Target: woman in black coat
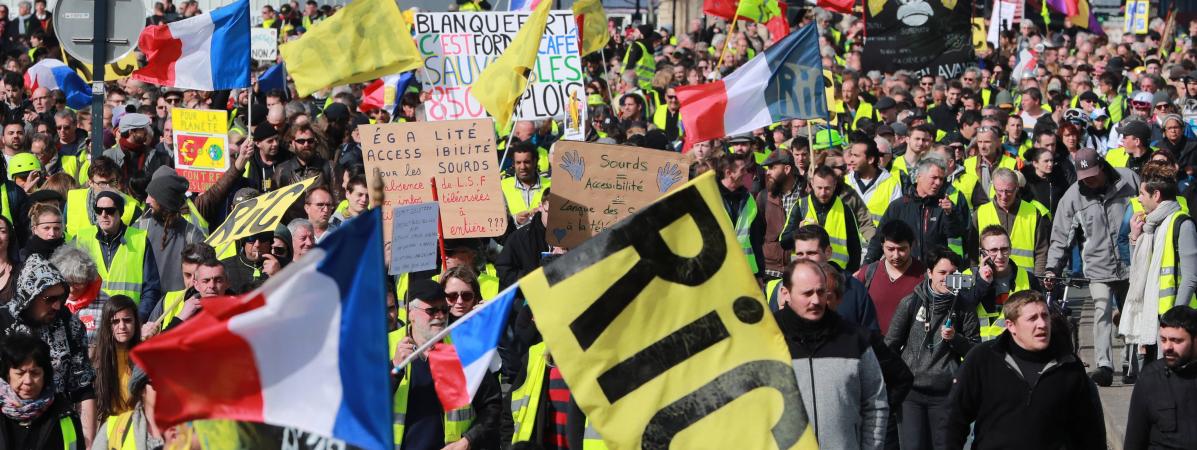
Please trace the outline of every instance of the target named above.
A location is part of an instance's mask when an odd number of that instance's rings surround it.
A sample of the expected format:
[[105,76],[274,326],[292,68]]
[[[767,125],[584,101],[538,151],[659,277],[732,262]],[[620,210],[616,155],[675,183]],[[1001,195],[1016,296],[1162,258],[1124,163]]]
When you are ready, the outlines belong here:
[[1049,211],[1054,211],[1058,203],[1070,185],[1066,177],[1055,163],[1056,153],[1035,148],[1027,152],[1029,162],[1021,170],[1026,182],[1025,187],[1022,191],[1024,199],[1038,201],[1048,207]]
[[0,448],[18,450],[74,449],[84,447],[81,423],[66,395],[54,395],[53,374],[49,346],[37,338],[24,334],[14,334],[5,339],[0,349],[0,397]]

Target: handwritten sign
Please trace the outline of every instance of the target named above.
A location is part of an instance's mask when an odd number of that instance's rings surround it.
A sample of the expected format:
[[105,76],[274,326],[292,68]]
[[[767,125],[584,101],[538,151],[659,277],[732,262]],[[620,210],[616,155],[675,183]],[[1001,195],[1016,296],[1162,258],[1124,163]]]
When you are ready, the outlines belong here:
[[227,135],[228,131],[227,110],[198,110],[179,108],[173,108],[172,113],[172,123],[174,128],[175,164],[177,172],[189,181],[189,190],[193,192],[203,192],[212,185],[228,170],[230,162],[228,156]]
[[273,28],[267,28],[255,27],[251,29],[251,56],[253,60],[273,62],[277,60],[278,52],[278,30]]
[[[470,93],[470,87],[488,64],[498,58],[511,42],[530,14],[526,12],[462,12],[458,13],[417,13],[414,25],[416,44],[425,62],[425,70],[418,72],[432,97],[424,103],[427,119],[433,121],[488,117],[486,111]],[[571,10],[551,11],[541,42],[536,65],[530,76],[530,85],[517,104],[517,118],[523,120],[554,118],[562,121],[565,140],[584,140],[587,108],[582,66],[577,41],[577,25]]]
[[[391,242],[392,207],[433,201],[432,178],[437,183],[444,238],[492,237],[503,234],[507,227],[507,214],[501,191],[493,122],[488,119],[435,122],[410,122],[359,126],[367,173],[381,172],[383,183],[384,241]],[[368,182],[374,183],[372,175]]]
[[428,202],[411,205],[399,206],[392,209],[392,237],[390,253],[391,262],[389,270],[392,275],[435,269],[437,265],[438,222],[439,208],[436,202]]
[[554,145],[552,167],[555,174],[549,200],[550,208],[547,239],[551,245],[572,248],[602,232],[687,181],[691,162],[687,156],[678,153],[635,147],[562,141]]
[[309,186],[315,183],[316,177],[307,179],[241,202],[236,205],[222,224],[211,233],[205,242],[219,250],[224,246],[234,242],[240,238],[274,230],[283,216],[291,205],[302,196]]

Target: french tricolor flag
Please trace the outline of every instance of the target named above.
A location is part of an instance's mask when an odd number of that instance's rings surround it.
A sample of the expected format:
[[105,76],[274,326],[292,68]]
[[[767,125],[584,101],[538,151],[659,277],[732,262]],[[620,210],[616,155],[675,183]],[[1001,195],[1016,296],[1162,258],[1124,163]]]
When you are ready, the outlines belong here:
[[138,41],[138,46],[146,56],[147,64],[134,72],[133,78],[158,85],[209,91],[249,87],[250,83],[250,37],[249,0],[239,0],[231,4],[194,17],[163,25],[148,26],[142,32]]
[[67,107],[77,110],[84,108],[91,104],[92,98],[90,88],[78,74],[62,61],[47,58],[40,61],[27,70],[24,77],[24,81],[27,88],[32,91],[40,87],[50,90],[60,90],[65,94]]
[[154,418],[165,427],[196,419],[221,418],[295,427],[346,441],[367,449],[393,448],[390,387],[380,209],[375,209],[343,224],[307,254],[270,279],[259,289],[239,298],[227,297],[204,299],[202,311],[179,326],[138,345],[131,356],[148,373],[159,395]]
[[498,345],[518,289],[518,284],[510,287],[460,318],[446,329],[452,343],[436,344],[427,354],[437,393],[443,407],[446,411],[468,405],[488,371],[499,370],[499,360],[497,356]]
[[681,106],[680,112],[686,132],[686,148],[695,143],[752,131],[782,120],[827,118],[828,114],[817,28],[815,24],[810,24],[782,39],[723,79],[715,82],[676,88]]

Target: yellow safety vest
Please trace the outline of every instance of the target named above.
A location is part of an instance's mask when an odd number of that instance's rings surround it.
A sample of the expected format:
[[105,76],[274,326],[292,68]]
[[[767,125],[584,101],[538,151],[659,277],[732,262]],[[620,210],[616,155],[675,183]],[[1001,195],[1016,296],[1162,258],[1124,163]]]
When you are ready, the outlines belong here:
[[186,205],[188,209],[187,213],[183,214],[182,217],[188,222],[195,226],[204,233],[205,237],[209,232],[209,225],[208,223],[199,212],[195,205],[191,199],[186,199]]
[[[653,115],[653,122],[660,131],[665,131],[667,126],[668,108],[664,106],[658,106]],[[679,110],[679,116],[677,121],[678,133],[679,138],[685,134],[683,129]]]
[[1125,148],[1120,146],[1112,149],[1107,152],[1104,159],[1114,168],[1126,168],[1129,162],[1130,156],[1126,151]]
[[97,238],[98,228],[93,225],[80,229],[80,234],[75,237],[76,245],[88,252],[94,261],[102,281],[101,290],[110,296],[123,295],[130,297],[136,304],[140,305],[141,288],[144,281],[143,267],[147,246],[147,234],[145,230],[132,227],[126,227],[120,246],[113,257],[109,268],[104,262],[103,255]]
[[975,189],[980,180],[975,176],[965,172],[960,174],[951,182],[951,187],[962,194],[970,210],[974,209],[972,198]]
[[[444,413],[444,443],[448,444],[460,440],[466,431],[468,431],[475,417],[471,404],[460,408],[451,410]],[[405,370],[393,400],[393,420],[394,442],[395,448],[400,448],[403,440],[405,425],[405,418],[410,385],[410,370]]]
[[551,187],[551,179],[544,177],[539,177],[539,188],[533,196],[531,205],[527,204],[523,197],[522,191],[516,186],[517,180],[515,177],[509,177],[501,180],[501,188],[505,198],[509,213],[513,216],[532,209],[540,205],[542,201],[544,191]]
[[607,446],[601,436],[593,426],[589,418],[586,419],[583,440],[583,450],[607,450]]
[[[874,226],[879,226],[880,220],[888,208],[889,204],[893,202],[896,197],[900,197],[901,185],[899,177],[892,175],[883,180],[875,182],[867,191],[860,194],[868,209]],[[844,179],[850,186],[853,182],[852,175],[845,175]]]
[[755,258],[750,236],[752,223],[757,215],[758,211],[755,200],[750,197],[746,200],[736,220],[735,227],[736,237],[747,259],[749,265],[754,275],[760,271]]
[[[977,171],[977,165],[979,156],[973,156],[965,159],[964,163],[965,173],[969,174],[980,179],[981,175]],[[1000,168],[1006,168],[1014,171],[1018,170],[1018,162],[1016,158],[1006,156],[1003,151],[1000,155],[998,166]]]
[[[1030,202],[1020,200],[1013,224],[1011,229],[1006,230],[1009,234],[1011,245],[1010,259],[1017,265],[1025,268],[1034,267],[1035,236],[1040,218],[1040,211]],[[977,231],[978,243],[980,239],[980,231],[991,225],[1001,225],[999,220],[994,202],[989,202],[977,208]]]
[[[181,312],[184,306],[183,295],[186,291],[184,290],[167,292],[164,296],[162,302],[164,308],[171,308],[168,310],[164,309],[162,317],[161,330],[165,330],[173,318],[177,317]],[[178,301],[174,303],[172,308],[172,303]]]
[[1188,299],[1177,302],[1177,289],[1180,279],[1180,270],[1194,270],[1190,268],[1177,268],[1179,260],[1176,254],[1176,245],[1174,228],[1183,219],[1188,217],[1185,212],[1177,211],[1167,221],[1167,225],[1164,229],[1159,231],[1165,233],[1166,239],[1161,260],[1161,265],[1158,282],[1159,288],[1158,314],[1162,315],[1175,306],[1186,304],[1191,307],[1197,307],[1197,296],[1192,296]]
[[[93,225],[94,221],[89,212],[89,188],[70,189],[67,194],[66,209],[65,237],[69,242],[82,228]],[[121,193],[125,201],[124,210],[121,217],[122,224],[129,225],[133,220],[134,211],[139,202],[127,194]]]
[[813,196],[808,196],[806,203],[807,207],[803,222],[817,223],[825,229],[829,235],[832,251],[831,260],[843,268],[847,267],[849,256],[847,245],[847,233],[845,208],[841,199],[836,195],[833,205],[826,214],[823,222],[819,222],[813,204]]
[[[1146,214],[1145,210],[1141,203],[1137,197],[1132,197],[1130,200],[1130,205],[1134,214]],[[1189,214],[1187,199],[1184,197],[1179,196],[1175,198],[1180,207],[1180,211],[1185,214]]]
[[779,292],[779,286],[783,280],[781,279],[774,279],[767,282],[765,286],[765,292],[769,305],[772,310],[778,310],[781,306],[778,298]]
[[[641,48],[641,56],[635,67],[635,72],[637,75],[639,87],[646,92],[651,91],[653,87],[651,82],[656,72],[655,60],[652,54],[643,43],[637,41],[633,43]],[[627,66],[632,62],[629,61],[631,50],[633,46],[629,45],[624,57],[624,71],[631,68]]]
[[90,162],[86,154],[71,156],[61,156],[60,161],[61,170],[66,173],[76,180],[76,182],[81,184],[86,180],[87,170],[90,166]]
[[134,410],[129,410],[117,416],[109,416],[105,421],[107,428],[108,445],[107,449],[112,450],[137,450],[136,439],[131,437],[132,431],[132,417]]
[[899,177],[908,173],[909,172],[907,164],[904,155],[902,156],[896,157],[892,160],[891,165],[890,171],[892,176]]
[[529,348],[528,355],[527,371],[523,383],[511,393],[511,404],[510,408],[513,419],[514,429],[512,440],[512,444],[530,440],[536,424],[535,420],[540,404],[541,395],[545,382],[545,369],[547,365],[547,359],[545,353],[545,344],[543,341]]
[[862,118],[869,118],[876,121],[877,120],[875,108],[871,103],[861,100],[849,128],[849,131],[854,131],[858,129],[858,121]]
[[[979,322],[979,333],[982,341],[987,341],[997,338],[1005,329],[1005,320],[1001,305],[995,304],[995,311],[991,312],[987,311],[982,303],[978,302],[976,310]],[[1029,277],[1029,273],[1026,269],[1016,268],[1013,292],[1018,292],[1030,289]],[[965,275],[973,275],[971,267],[964,272]],[[1010,294],[1012,292],[1004,292],[995,294],[998,296]]]

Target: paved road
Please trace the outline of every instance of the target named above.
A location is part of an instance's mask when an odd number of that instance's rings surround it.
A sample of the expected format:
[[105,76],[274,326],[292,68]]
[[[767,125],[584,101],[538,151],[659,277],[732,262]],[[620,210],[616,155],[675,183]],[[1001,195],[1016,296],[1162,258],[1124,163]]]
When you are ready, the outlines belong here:
[[[1121,369],[1124,365],[1123,352],[1124,348],[1119,338],[1115,344],[1115,360],[1117,365],[1114,383],[1111,387],[1098,388],[1104,413],[1108,446],[1113,450],[1123,450],[1123,440],[1129,404],[1133,386],[1121,384]],[[1069,303],[1075,315],[1080,314],[1080,334],[1081,348],[1080,355],[1083,361],[1092,369],[1094,365],[1093,360],[1093,337],[1092,333],[1093,319],[1093,307],[1087,289],[1074,289],[1069,292]]]

